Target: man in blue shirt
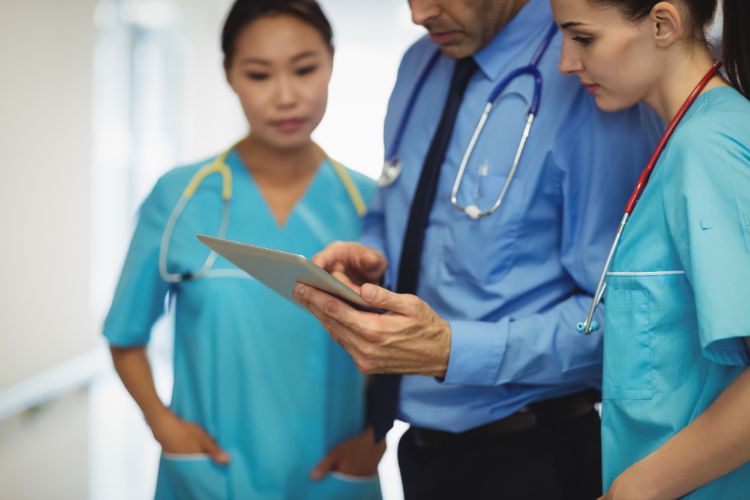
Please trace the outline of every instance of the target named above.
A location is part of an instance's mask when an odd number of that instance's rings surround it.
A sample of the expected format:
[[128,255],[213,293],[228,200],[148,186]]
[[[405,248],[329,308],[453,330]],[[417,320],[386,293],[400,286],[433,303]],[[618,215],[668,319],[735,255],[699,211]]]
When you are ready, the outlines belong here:
[[[388,311],[383,315],[359,311],[323,292],[299,284],[295,289],[296,298],[313,312],[366,373],[405,375],[373,378],[373,386],[390,387],[371,400],[376,439],[383,437],[377,421],[390,391],[399,397],[387,422],[395,416],[412,425],[399,444],[399,460],[406,498],[595,498],[601,491],[598,417],[592,404],[601,382],[601,334],[579,335],[575,326],[585,315],[625,201],[656,140],[660,126],[654,117],[638,107],[615,115],[599,112],[584,86],[557,71],[562,38],[556,34],[538,64],[542,79],[541,105],[517,169],[499,209],[476,220],[454,206],[450,196],[464,155],[489,96],[502,78],[530,61],[554,23],[547,0],[409,0],[413,20],[430,32],[406,51],[388,107],[384,136],[387,150],[395,141],[403,168],[394,183],[380,189],[360,243],[334,243],[316,257],[317,263],[350,283],[372,306]],[[534,89],[530,76],[515,79],[499,98],[477,143],[457,192],[458,205],[490,209],[506,184]],[[430,70],[425,70],[436,51],[442,52]],[[397,134],[406,113],[402,135]]]

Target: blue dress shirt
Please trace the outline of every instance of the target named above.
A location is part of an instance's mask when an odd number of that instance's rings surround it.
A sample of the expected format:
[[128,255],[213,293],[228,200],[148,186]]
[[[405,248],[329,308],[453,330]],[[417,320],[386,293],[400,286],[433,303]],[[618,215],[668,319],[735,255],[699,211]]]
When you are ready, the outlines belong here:
[[[493,214],[475,221],[453,207],[449,196],[461,160],[492,88],[508,73],[528,63],[553,20],[547,0],[531,0],[475,57],[480,69],[472,78],[466,91],[442,169],[435,202],[426,231],[417,294],[451,324],[451,352],[445,380],[422,376],[406,376],[402,379],[398,418],[422,427],[459,432],[505,417],[529,403],[601,386],[602,335],[581,336],[575,326],[585,315],[627,198],[654,145],[662,127],[656,116],[640,107],[613,114],[602,113],[575,77],[558,73],[561,36],[557,33],[540,63],[543,83],[540,109],[518,169],[501,207]],[[398,154],[404,167],[396,183],[380,189],[367,220],[362,242],[383,252],[389,261],[384,284],[394,284],[410,206],[423,162],[445,101],[454,61],[442,55],[429,74],[406,126]],[[483,209],[494,204],[509,171],[526,118],[526,102],[530,102],[534,86],[530,76],[515,80],[498,102],[478,142],[458,195],[463,206],[474,203]],[[388,108],[384,134],[386,145],[391,144],[408,100],[430,56],[438,49],[427,37],[416,42],[404,55]]]

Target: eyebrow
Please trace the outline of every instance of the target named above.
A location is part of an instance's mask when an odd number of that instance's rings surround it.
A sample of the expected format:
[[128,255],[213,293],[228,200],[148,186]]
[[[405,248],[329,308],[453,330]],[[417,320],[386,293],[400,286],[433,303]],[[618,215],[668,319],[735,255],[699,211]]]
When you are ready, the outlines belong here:
[[[251,58],[246,58],[240,61],[240,64],[244,65],[247,64],[258,64],[266,66],[270,66],[272,64],[267,60],[249,57]],[[298,61],[309,57],[316,56],[318,53],[314,51],[305,51],[291,58],[291,62],[298,62]]]
[[586,23],[578,22],[568,22],[560,25],[561,30],[562,29],[567,29],[575,27],[584,26],[586,25]]

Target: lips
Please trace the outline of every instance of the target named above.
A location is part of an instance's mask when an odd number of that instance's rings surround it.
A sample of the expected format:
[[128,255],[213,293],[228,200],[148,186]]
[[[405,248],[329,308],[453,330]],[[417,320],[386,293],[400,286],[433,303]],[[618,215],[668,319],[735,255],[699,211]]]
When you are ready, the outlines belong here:
[[459,32],[455,31],[447,31],[443,32],[430,32],[429,37],[436,43],[440,45],[448,44],[456,41],[459,36]]
[[275,120],[271,121],[271,125],[275,128],[285,133],[290,133],[295,132],[302,128],[306,121],[306,119],[302,118],[284,118],[286,119]]
[[592,94],[592,95],[597,93],[600,88],[600,85],[598,84],[591,83],[581,82],[587,90],[588,92]]

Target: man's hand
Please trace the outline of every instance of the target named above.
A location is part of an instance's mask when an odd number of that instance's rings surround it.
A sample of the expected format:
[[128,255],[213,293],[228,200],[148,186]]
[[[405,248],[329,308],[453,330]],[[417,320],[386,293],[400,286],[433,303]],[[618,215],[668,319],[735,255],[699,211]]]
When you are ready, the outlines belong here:
[[361,371],[368,374],[377,373],[419,374],[443,377],[447,370],[450,353],[451,334],[449,324],[434,312],[424,301],[413,295],[396,294],[376,285],[366,284],[361,287],[360,296],[373,308],[387,310],[386,315],[359,311],[330,295],[314,288],[298,283],[294,290],[294,298],[316,316],[334,339],[348,351]]
[[357,242],[333,242],[313,257],[312,261],[345,283],[358,293],[362,283],[380,283],[389,261],[379,252]]
[[315,467],[310,474],[311,479],[320,480],[327,474],[334,471],[352,476],[363,477],[376,475],[378,465],[385,450],[385,439],[375,444],[372,428],[368,428],[365,432],[340,443],[332,449],[328,453]]
[[216,463],[222,465],[228,464],[230,460],[229,455],[217,445],[205,430],[195,423],[183,420],[169,410],[160,415],[151,427],[155,438],[160,443],[163,452],[175,454],[206,454]]

